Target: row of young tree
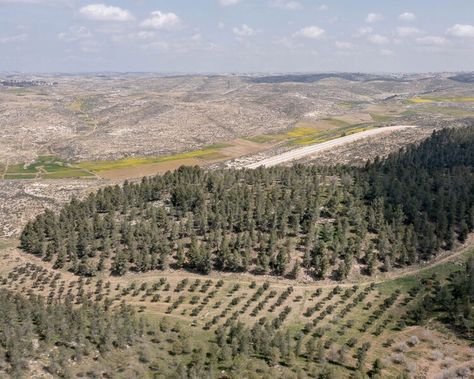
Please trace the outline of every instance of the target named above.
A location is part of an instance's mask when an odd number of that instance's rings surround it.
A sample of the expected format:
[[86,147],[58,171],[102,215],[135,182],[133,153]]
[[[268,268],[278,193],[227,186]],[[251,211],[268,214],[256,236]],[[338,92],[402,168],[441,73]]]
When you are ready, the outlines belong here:
[[435,315],[443,322],[467,339],[474,340],[474,259],[472,256],[467,262],[463,270],[453,272],[448,278],[447,284],[436,283],[427,294],[424,295],[422,299],[418,304],[410,313],[411,318],[417,323],[421,323]]
[[[76,361],[80,361],[82,357],[98,352],[102,354],[113,349],[122,348],[132,345],[138,341],[144,333],[145,325],[140,319],[136,317],[135,312],[130,306],[121,306],[114,310],[107,310],[99,304],[88,302],[80,307],[74,307],[70,304],[57,303],[46,305],[44,299],[38,296],[25,297],[0,288],[0,363],[0,374],[4,368],[13,377],[22,377],[21,373],[27,372],[30,361],[35,361],[47,351],[50,357],[49,372],[55,376],[63,376],[63,371],[71,358]],[[8,363],[5,368],[4,362]]]
[[474,176],[472,170],[474,159],[474,130],[466,129],[438,131],[418,146],[412,146],[383,160],[377,160],[363,168],[302,166],[265,168],[253,170],[222,170],[208,171],[195,167],[186,167],[135,183],[106,187],[82,200],[73,199],[57,213],[47,211],[26,225],[21,236],[21,248],[52,262],[56,268],[67,268],[80,275],[93,275],[98,271],[110,270],[113,274],[122,275],[129,270],[144,271],[166,268],[170,266],[206,273],[212,270],[241,271],[297,276],[304,272],[318,279],[328,278],[344,279],[357,262],[368,274],[429,259],[441,249],[451,249],[458,240],[463,242],[474,228]]
[[[304,334],[292,335],[289,330],[279,330],[270,322],[262,319],[249,328],[240,322],[233,323],[226,329],[221,327],[216,330],[216,342],[218,349],[218,359],[221,363],[235,359],[246,359],[257,358],[263,360],[270,366],[276,366],[281,365],[285,367],[296,368],[298,373],[297,377],[308,377],[324,379],[335,379],[340,377],[340,372],[333,369],[337,366],[351,368],[354,378],[369,378],[379,379],[383,378],[382,371],[384,367],[380,359],[369,361],[368,354],[371,344],[367,341],[353,351],[347,343],[339,346],[333,343],[328,345],[326,340],[314,335],[304,338]],[[300,371],[301,362],[306,362],[306,374]],[[405,378],[401,374],[398,378]]]

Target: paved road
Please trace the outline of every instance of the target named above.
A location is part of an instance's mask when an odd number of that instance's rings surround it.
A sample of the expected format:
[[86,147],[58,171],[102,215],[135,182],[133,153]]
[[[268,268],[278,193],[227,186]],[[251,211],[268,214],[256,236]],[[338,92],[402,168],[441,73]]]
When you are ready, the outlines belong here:
[[379,134],[415,127],[416,126],[401,125],[396,126],[384,127],[369,130],[342,137],[325,142],[303,147],[302,148],[294,149],[278,155],[264,159],[263,160],[246,165],[245,168],[254,169],[262,166],[269,167],[295,160],[300,159],[318,152],[333,148],[365,138]]

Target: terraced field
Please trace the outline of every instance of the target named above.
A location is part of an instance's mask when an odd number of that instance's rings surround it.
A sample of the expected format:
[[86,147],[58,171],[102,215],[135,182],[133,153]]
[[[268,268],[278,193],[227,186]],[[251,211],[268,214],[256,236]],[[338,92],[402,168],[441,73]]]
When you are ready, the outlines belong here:
[[340,378],[349,378],[358,365],[358,355],[362,350],[367,357],[364,366],[378,358],[384,362],[383,378],[395,378],[403,371],[418,378],[429,373],[435,375],[452,366],[459,367],[472,367],[472,352],[455,338],[452,331],[437,325],[429,327],[411,326],[409,311],[423,295],[441,283],[469,257],[474,255],[472,248],[465,249],[426,268],[396,274],[391,278],[360,283],[341,283],[309,284],[248,275],[215,275],[207,277],[176,271],[166,271],[141,274],[129,274],[123,277],[78,278],[68,272],[52,269],[49,263],[23,255],[9,242],[0,247],[0,258],[2,262],[0,286],[24,294],[41,294],[48,302],[63,301],[78,305],[88,301],[103,303],[110,307],[119,307],[121,303],[131,304],[150,321],[164,320],[171,324],[175,322],[190,330],[191,335],[199,336],[199,340],[212,340],[220,328],[226,328],[237,321],[249,326],[269,322],[283,333],[289,333],[294,344],[298,345],[300,353],[295,359],[304,366],[309,361],[316,362],[320,359],[331,366]]

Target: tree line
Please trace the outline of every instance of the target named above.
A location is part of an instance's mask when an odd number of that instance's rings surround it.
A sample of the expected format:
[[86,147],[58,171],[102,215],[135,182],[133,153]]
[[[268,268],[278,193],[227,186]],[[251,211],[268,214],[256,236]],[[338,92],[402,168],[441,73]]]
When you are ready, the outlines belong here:
[[452,249],[457,241],[464,242],[474,227],[474,131],[468,128],[439,130],[419,145],[405,148],[383,160],[378,159],[362,168],[344,166],[324,167],[304,166],[261,168],[254,170],[205,170],[198,167],[183,167],[163,175],[143,179],[138,183],[125,182],[122,186],[108,186],[82,200],[74,198],[57,213],[47,211],[28,223],[21,234],[21,249],[53,262],[55,268],[66,268],[80,275],[91,276],[104,270],[120,276],[130,270],[140,272],[171,267],[182,268],[206,274],[212,270],[229,271],[243,271],[297,277],[304,274],[317,279],[345,279],[357,264],[368,275],[429,259],[442,249]]

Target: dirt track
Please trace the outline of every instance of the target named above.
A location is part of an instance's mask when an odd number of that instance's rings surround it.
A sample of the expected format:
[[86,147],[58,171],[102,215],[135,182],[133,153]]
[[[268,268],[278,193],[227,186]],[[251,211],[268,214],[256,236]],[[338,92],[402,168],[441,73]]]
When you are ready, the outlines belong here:
[[313,154],[359,140],[383,133],[388,133],[399,130],[416,127],[417,126],[400,125],[394,126],[373,129],[369,130],[325,142],[312,145],[292,150],[286,152],[245,166],[245,168],[254,169],[260,167],[271,167],[280,164],[300,159]]
[[[315,281],[310,282],[308,281],[294,280],[268,275],[261,275],[255,276],[248,273],[229,273],[213,271],[207,276],[213,280],[221,279],[232,282],[250,283],[252,281],[257,279],[259,282],[268,281],[275,287],[279,287],[283,288],[289,285],[296,287],[302,287],[307,289],[324,288],[332,288],[336,286],[345,287],[353,286],[354,284],[363,285],[374,283],[378,284],[405,277],[418,274],[442,264],[456,260],[461,256],[474,248],[474,233],[471,233],[465,243],[456,247],[454,250],[441,253],[436,258],[423,264],[419,264],[401,269],[397,269],[385,274],[380,274],[370,278],[359,278],[356,280],[347,280],[343,282],[338,282],[329,280]],[[10,263],[9,265],[4,262],[0,272],[8,272],[12,266],[16,266],[20,263],[32,262],[50,270],[51,264],[42,260],[36,256],[25,253],[18,248],[19,241],[15,239],[2,240],[6,243],[5,249],[0,247],[0,258],[7,259]],[[125,275],[120,277],[107,277],[113,284],[125,282],[140,281],[146,281],[161,276],[172,278],[176,281],[186,278],[191,280],[196,279],[203,279],[202,275],[182,270],[175,270],[170,269],[163,271],[151,271],[144,273],[137,273],[129,272]],[[62,273],[72,279],[77,277],[70,272],[62,271]]]

